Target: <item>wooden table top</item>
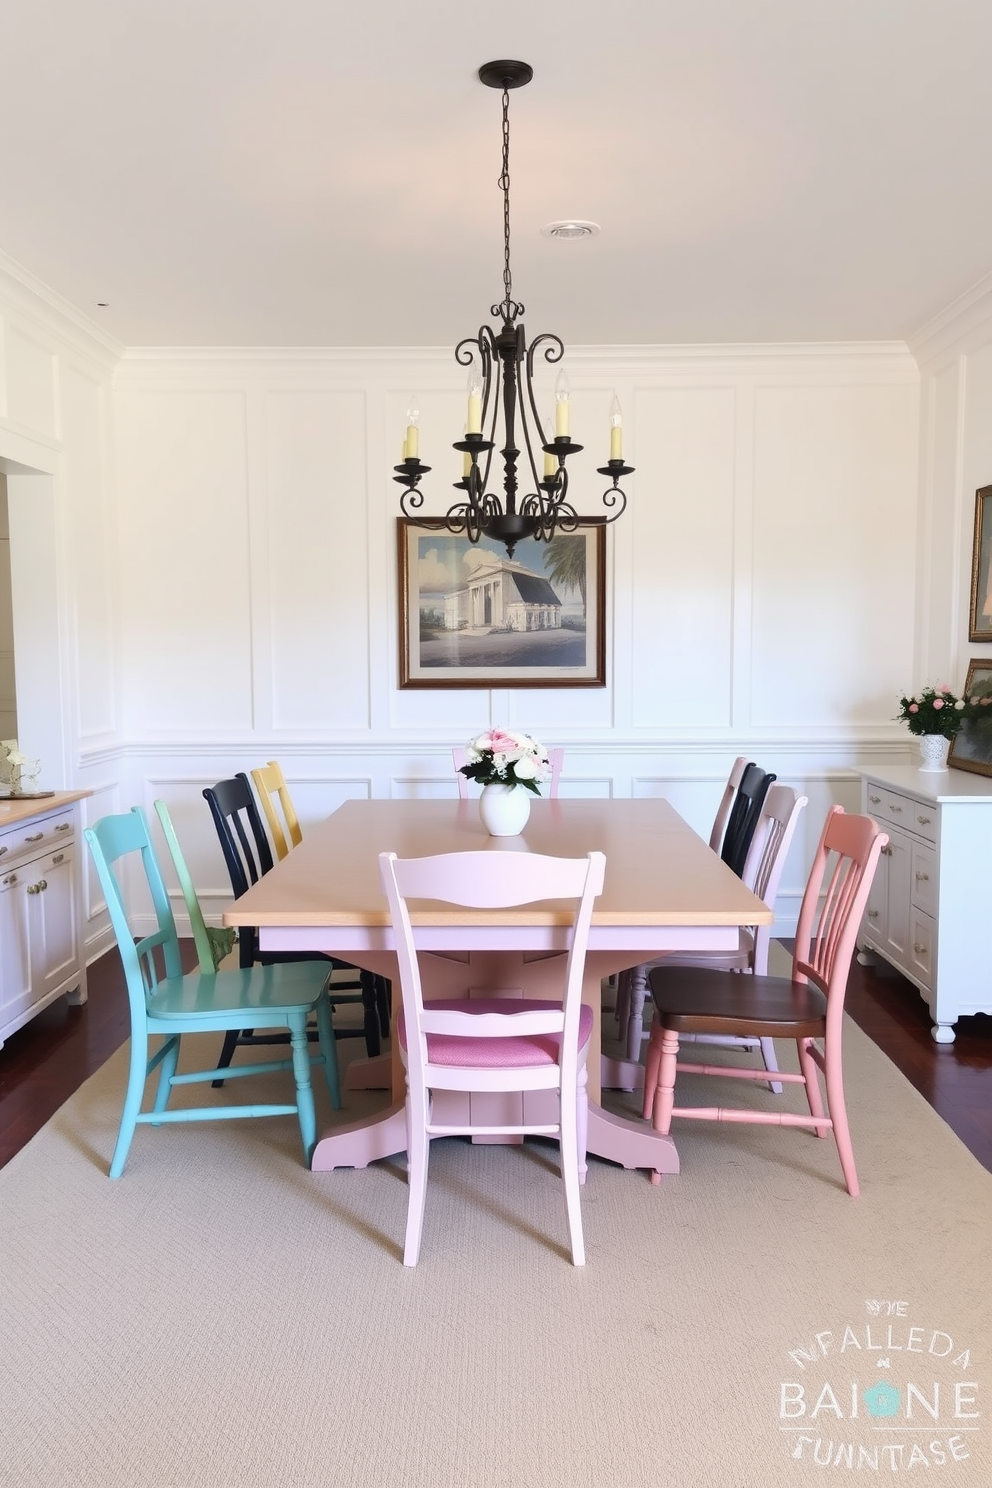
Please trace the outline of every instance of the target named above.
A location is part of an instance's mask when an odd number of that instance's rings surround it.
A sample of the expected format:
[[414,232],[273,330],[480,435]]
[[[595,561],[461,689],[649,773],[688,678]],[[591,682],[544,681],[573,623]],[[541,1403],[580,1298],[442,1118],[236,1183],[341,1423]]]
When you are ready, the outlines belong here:
[[[607,858],[605,888],[593,911],[594,926],[715,926],[772,924],[773,913],[735,876],[664,799],[534,799],[529,823],[519,838],[491,838],[480,823],[477,800],[384,800],[347,802],[323,822],[307,829],[303,842],[224,913],[224,924],[265,927],[389,925],[389,914],[378,876],[378,853],[388,850],[406,858],[460,850],[527,851],[572,858],[600,849]],[[426,903],[412,912],[413,922],[422,925],[500,923],[547,926],[569,922],[571,911],[548,900],[536,906],[508,911],[432,909]]]
[[17,824],[62,808],[92,795],[92,791],[88,789],[55,790],[51,795],[29,796],[12,796],[0,797],[0,828]]

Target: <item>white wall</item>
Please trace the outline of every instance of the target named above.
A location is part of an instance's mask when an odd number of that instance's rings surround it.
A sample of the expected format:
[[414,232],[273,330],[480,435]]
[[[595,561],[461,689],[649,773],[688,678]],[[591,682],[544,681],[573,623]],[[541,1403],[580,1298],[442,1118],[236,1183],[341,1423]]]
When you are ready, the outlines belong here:
[[893,721],[896,695],[913,677],[918,372],[904,349],[848,347],[674,351],[584,350],[569,354],[574,435],[587,449],[573,461],[572,492],[588,507],[606,483],[594,471],[606,454],[608,404],[616,387],[626,411],[625,448],[636,469],[628,512],[608,535],[608,685],[602,689],[410,691],[398,689],[395,465],[413,388],[421,409],[421,448],[438,511],[459,472],[451,447],[463,420],[463,374],[449,353],[127,353],[115,372],[122,632],[121,678],[133,791],[147,806],[158,793],[168,799],[208,906],[226,899],[224,871],[199,791],[213,780],[276,756],[283,762],[305,823],[351,796],[452,795],[450,746],[494,721],[522,727],[567,749],[564,794],[666,795],[699,828],[707,827],[730,763],[739,752],[757,758],[811,795],[808,825],[786,877],[782,903],[790,918],[827,805],[858,805],[852,764],[904,752],[906,735]]
[[[118,607],[116,593],[119,568],[112,462],[112,370],[119,352],[84,318],[0,254],[0,468],[7,480],[18,734],[23,753],[41,760],[40,784],[47,789],[70,785],[96,792],[84,806],[93,817],[118,808],[131,794],[119,707]],[[87,871],[83,909],[89,942],[107,944],[106,919],[95,878]]]
[[992,659],[992,646],[967,640],[976,490],[992,483],[992,277],[946,311],[921,332],[915,347],[921,370],[920,509],[920,553],[917,682],[943,680],[957,689],[964,685],[970,658]]
[[[403,691],[397,687],[396,462],[411,390],[422,407],[422,445],[438,510],[459,470],[449,446],[463,423],[463,377],[450,352],[126,352],[0,254],[0,465],[9,483],[21,747],[43,757],[43,784],[91,788],[85,817],[166,797],[208,907],[218,913],[229,896],[201,787],[271,756],[282,759],[305,824],[352,796],[453,795],[449,747],[492,721],[518,725],[567,748],[564,794],[666,795],[699,829],[706,829],[733,757],[753,756],[811,796],[806,825],[784,880],[781,931],[788,932],[822,816],[832,800],[857,805],[856,763],[903,756],[907,735],[892,719],[897,691],[919,678],[942,632],[960,628],[964,534],[959,520],[944,554],[932,493],[917,507],[918,372],[901,346],[572,350],[574,436],[587,446],[572,473],[580,508],[599,496],[610,398],[617,388],[626,412],[626,451],[636,467],[628,513],[608,536],[608,685],[602,689]],[[935,425],[950,450],[962,418],[959,363],[934,381]],[[107,943],[105,918],[91,877],[85,906],[91,949]],[[960,488],[934,457],[935,482]]]

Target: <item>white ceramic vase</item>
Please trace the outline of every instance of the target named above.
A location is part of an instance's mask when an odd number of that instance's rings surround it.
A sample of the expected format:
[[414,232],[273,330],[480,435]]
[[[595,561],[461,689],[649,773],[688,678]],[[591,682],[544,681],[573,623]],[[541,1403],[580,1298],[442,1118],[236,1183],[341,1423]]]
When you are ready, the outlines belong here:
[[936,734],[924,734],[918,736],[918,743],[921,762],[919,767],[922,772],[935,772],[947,770],[947,757],[951,740],[942,735]]
[[479,802],[480,819],[489,834],[495,836],[514,836],[522,832],[529,818],[532,793],[520,785],[488,784],[483,787]]

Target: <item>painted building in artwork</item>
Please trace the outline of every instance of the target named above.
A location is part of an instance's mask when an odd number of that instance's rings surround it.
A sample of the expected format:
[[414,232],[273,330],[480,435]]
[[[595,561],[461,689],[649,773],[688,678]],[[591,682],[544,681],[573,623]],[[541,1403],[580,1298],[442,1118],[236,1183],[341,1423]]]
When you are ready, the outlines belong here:
[[445,595],[445,628],[452,629],[533,631],[561,628],[562,603],[549,581],[512,560],[495,558],[477,567],[464,586]]

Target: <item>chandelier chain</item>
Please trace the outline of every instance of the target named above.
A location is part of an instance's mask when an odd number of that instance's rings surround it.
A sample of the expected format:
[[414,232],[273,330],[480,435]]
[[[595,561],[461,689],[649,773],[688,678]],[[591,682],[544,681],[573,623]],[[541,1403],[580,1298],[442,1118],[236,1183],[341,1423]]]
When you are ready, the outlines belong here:
[[512,283],[510,262],[509,151],[509,91],[505,87],[502,94],[502,172],[499,183],[504,199],[504,263],[503,278],[505,293],[505,314],[508,321],[512,319]]

